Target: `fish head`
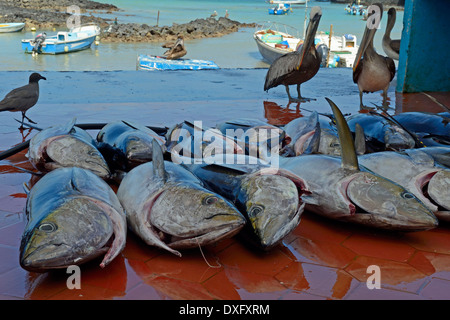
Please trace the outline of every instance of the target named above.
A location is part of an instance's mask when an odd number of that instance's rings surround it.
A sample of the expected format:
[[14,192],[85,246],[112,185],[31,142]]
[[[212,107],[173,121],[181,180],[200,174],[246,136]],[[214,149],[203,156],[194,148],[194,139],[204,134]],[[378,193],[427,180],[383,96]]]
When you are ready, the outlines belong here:
[[386,150],[399,151],[407,149],[414,148],[415,146],[415,142],[412,136],[403,129],[397,126],[390,126],[386,128],[384,133],[384,137],[386,148]]
[[100,177],[110,177],[110,170],[106,161],[98,149],[93,145],[75,137],[70,135],[64,135],[49,140],[45,150],[47,160],[44,166],[49,170],[59,167],[78,167],[90,170]]
[[427,189],[427,193],[429,197],[434,203],[438,205],[438,211],[436,214],[438,218],[446,221],[450,221],[450,170],[442,170],[433,175],[433,176],[428,183]]
[[223,238],[230,237],[237,233],[245,225],[245,219],[237,209],[227,200],[221,196],[210,191],[197,184],[179,183],[169,187],[162,191],[152,205],[149,211],[150,223],[154,229],[157,229],[160,237],[168,246],[174,249],[190,248],[207,245],[211,243],[216,242]]
[[28,225],[22,238],[20,250],[20,263],[23,268],[29,271],[38,272],[45,272],[51,269],[65,268],[71,265],[77,265],[95,258],[108,250],[108,245],[113,235],[113,227],[109,218],[105,212],[91,200],[84,198],[72,198],[45,216],[38,222],[32,225]]
[[[126,133],[120,141],[118,141],[118,145],[122,145],[125,153],[129,161],[136,162],[147,162],[152,160],[152,142],[155,138],[143,132],[139,131],[135,131],[131,133]],[[165,152],[165,146],[162,144],[163,152]]]
[[246,216],[248,220],[248,226],[256,237],[258,243],[263,249],[268,250],[280,243],[285,236],[298,226],[304,205],[300,200],[297,186],[288,178],[283,176],[272,174],[252,174],[247,176],[242,180],[237,198],[237,205]]
[[336,156],[340,156],[341,154],[341,147],[339,139],[337,135],[333,134],[330,133],[325,130],[321,130],[320,135],[318,153],[328,155]]
[[351,213],[348,219],[360,223],[374,227],[378,227],[386,229],[409,231],[424,230],[431,229],[437,226],[438,222],[435,216],[415,195],[396,183],[367,171],[360,171],[351,177],[344,186],[346,189],[345,193],[351,203]]

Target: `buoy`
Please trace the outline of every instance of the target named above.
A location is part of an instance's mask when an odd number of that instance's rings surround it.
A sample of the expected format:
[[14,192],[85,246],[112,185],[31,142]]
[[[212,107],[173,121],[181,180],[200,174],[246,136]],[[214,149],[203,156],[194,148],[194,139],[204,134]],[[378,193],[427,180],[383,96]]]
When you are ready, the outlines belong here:
[[95,45],[99,46],[97,45],[99,45],[99,41],[95,41]]
[[35,27],[31,27],[31,31],[34,32],[36,31],[36,28]]
[[68,52],[69,50],[68,46],[65,46],[64,49],[65,52]]

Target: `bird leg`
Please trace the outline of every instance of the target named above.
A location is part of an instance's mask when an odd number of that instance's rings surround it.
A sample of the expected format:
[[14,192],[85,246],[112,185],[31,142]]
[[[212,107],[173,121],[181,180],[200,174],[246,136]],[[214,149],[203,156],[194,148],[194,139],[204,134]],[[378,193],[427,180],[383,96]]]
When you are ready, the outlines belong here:
[[360,100],[360,110],[373,110],[374,108],[367,106],[364,105],[362,101],[363,99],[363,91],[361,91],[359,92]]
[[289,98],[289,101],[293,101],[294,100],[291,96],[289,90],[289,86],[287,85],[285,85],[286,91]]
[[301,96],[300,85],[301,84],[297,84],[297,87],[298,99],[296,99],[300,102],[308,102],[314,100],[314,101],[317,99],[303,97]]
[[26,119],[30,122],[34,124],[38,124],[32,120],[25,115],[25,112],[22,112],[22,116],[21,127],[19,128],[23,128],[24,120],[25,119]]

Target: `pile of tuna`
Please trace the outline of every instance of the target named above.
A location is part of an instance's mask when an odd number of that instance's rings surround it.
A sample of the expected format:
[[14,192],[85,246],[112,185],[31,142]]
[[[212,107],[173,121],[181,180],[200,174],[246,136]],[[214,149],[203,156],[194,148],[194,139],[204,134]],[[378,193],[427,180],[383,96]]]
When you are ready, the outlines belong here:
[[[28,222],[22,238],[20,260],[22,267],[31,271],[42,272],[81,263],[103,256],[100,266],[105,266],[124,250],[128,230],[139,236],[145,244],[163,249],[180,256],[182,250],[211,244],[239,233],[259,248],[270,250],[299,225],[304,209],[330,218],[382,229],[405,231],[427,230],[436,227],[439,221],[450,221],[450,114],[405,113],[394,116],[375,113],[359,113],[345,118],[334,103],[327,99],[334,113],[320,115],[316,112],[294,120],[282,128],[252,119],[238,119],[219,123],[213,128],[204,128],[198,123],[182,122],[170,128],[151,128],[136,123],[117,121],[91,129],[101,129],[95,139],[73,120],[64,125],[57,125],[41,130],[31,139],[27,156],[34,167],[45,175],[29,189],[26,207]],[[117,193],[111,188],[118,184]]]

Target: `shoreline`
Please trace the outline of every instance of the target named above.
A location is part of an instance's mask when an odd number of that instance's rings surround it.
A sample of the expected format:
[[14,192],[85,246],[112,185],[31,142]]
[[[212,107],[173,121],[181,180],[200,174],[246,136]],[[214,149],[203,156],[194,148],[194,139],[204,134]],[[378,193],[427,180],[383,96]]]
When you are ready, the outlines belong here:
[[182,34],[186,40],[216,37],[220,37],[237,31],[241,28],[250,27],[255,27],[256,23],[242,23],[223,17],[209,18],[201,18],[182,24],[175,23],[171,26],[151,26],[147,24],[131,23],[117,23],[112,19],[99,17],[95,14],[112,14],[123,10],[113,5],[86,0],[0,0],[0,23],[17,22],[25,22],[25,30],[54,31],[58,28],[67,28],[66,23],[71,14],[66,12],[66,8],[71,5],[79,6],[81,10],[81,24],[94,23],[100,26],[102,30],[100,37],[102,42],[113,42],[130,43],[151,42],[170,41],[175,40],[178,34]]

